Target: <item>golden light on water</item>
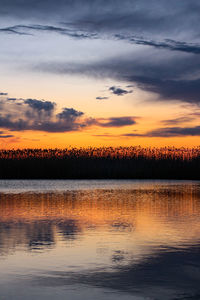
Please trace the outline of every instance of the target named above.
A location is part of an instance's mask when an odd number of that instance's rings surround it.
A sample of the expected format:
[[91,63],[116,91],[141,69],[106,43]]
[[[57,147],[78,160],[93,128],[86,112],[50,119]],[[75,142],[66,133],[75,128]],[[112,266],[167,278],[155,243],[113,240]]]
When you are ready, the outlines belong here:
[[[105,241],[109,241],[113,234],[117,235],[126,231],[129,236],[129,248],[131,244],[149,245],[161,245],[167,247],[183,247],[199,240],[200,230],[199,217],[200,213],[199,192],[192,186],[185,186],[184,189],[166,190],[155,186],[154,190],[150,189],[144,190],[104,190],[82,191],[59,193],[47,193],[1,194],[0,211],[0,221],[2,224],[11,222],[11,227],[10,238],[14,239],[19,238],[17,232],[21,223],[29,232],[22,230],[20,236],[21,244],[26,244],[30,236],[37,235],[37,231],[40,230],[40,224],[48,224],[44,229],[52,231],[53,240],[57,240],[58,236],[62,236],[64,232],[60,224],[69,224],[65,226],[74,227],[72,234],[85,237],[86,233],[102,232]],[[9,240],[8,233],[1,231],[1,246]]]

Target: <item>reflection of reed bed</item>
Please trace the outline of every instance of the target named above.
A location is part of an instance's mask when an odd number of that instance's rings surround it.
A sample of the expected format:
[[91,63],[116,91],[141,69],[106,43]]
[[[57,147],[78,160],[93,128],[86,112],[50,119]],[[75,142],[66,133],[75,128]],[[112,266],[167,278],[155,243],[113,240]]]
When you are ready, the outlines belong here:
[[191,186],[181,191],[174,188],[173,192],[169,192],[158,187],[153,190],[104,190],[80,191],[63,193],[1,194],[0,201],[0,252],[4,253],[23,244],[31,250],[49,247],[51,247],[57,243],[58,237],[62,237],[63,240],[72,242],[80,237],[86,237],[88,231],[92,231],[95,240],[102,230],[105,242],[116,236],[117,241],[120,234],[124,236],[129,235],[129,248],[136,244],[154,245],[168,247],[188,245],[199,240],[200,232],[200,224],[199,220],[200,212],[200,196],[195,186]]
[[0,221],[0,255],[6,255],[11,254],[14,249],[15,251],[17,247],[25,247],[30,250],[39,250],[43,248],[51,248],[55,243],[55,228],[54,224],[50,223],[45,223],[41,221],[26,222],[22,221],[13,221],[9,220],[4,222]]
[[42,193],[0,194],[0,221],[13,220],[27,220],[25,221],[40,220],[60,219],[64,220],[69,218],[74,219],[80,219],[97,223],[104,223],[108,220],[110,222],[120,219],[128,220],[137,214],[145,214],[150,216],[157,215],[163,218],[172,217],[187,217],[200,215],[200,194],[197,185],[183,185],[181,190],[180,186],[169,189],[163,189],[163,187],[153,186],[152,189],[144,190],[146,189],[111,190],[74,191],[59,193]]
[[31,179],[45,178],[48,179],[79,179],[106,178],[121,179],[125,178],[140,179],[200,179],[200,147],[192,148],[173,148],[168,147],[162,148],[121,147],[118,148],[107,147],[103,148],[73,148],[61,150],[62,149],[34,149],[12,150],[0,150],[0,178]]

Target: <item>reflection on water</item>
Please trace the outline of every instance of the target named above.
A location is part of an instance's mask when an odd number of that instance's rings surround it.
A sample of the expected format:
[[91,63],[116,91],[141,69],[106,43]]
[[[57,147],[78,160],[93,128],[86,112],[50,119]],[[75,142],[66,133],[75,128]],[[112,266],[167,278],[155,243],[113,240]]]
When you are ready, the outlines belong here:
[[[55,193],[41,188],[41,182],[33,182],[26,182],[29,188],[24,189],[24,182],[9,182],[1,181],[0,187],[0,299],[132,299],[200,299],[200,187],[197,182],[139,182],[112,181],[108,186],[108,181],[99,183],[95,182],[89,190],[90,181],[84,182],[74,181],[75,190],[72,182],[62,182],[57,181],[44,183],[57,187]],[[79,184],[87,188],[77,188]]]

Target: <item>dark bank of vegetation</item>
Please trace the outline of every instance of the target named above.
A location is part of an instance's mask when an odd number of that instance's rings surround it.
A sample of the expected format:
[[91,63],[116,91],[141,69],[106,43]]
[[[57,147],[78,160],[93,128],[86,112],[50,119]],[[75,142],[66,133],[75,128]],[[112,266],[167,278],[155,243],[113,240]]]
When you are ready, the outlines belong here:
[[105,148],[74,148],[61,150],[59,149],[34,149],[12,150],[0,150],[0,179],[200,179],[200,147],[190,149],[184,148],[152,148],[130,147],[121,147],[117,148],[107,147]]

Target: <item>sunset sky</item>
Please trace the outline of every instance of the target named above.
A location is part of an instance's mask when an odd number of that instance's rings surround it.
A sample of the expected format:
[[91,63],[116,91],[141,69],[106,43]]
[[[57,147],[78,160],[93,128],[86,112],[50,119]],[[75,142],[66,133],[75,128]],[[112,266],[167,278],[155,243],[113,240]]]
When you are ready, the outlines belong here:
[[1,63],[0,80],[0,148],[22,148],[26,147],[37,148],[55,147],[62,148],[72,146],[80,147],[95,146],[128,146],[132,145],[151,146],[180,146],[190,147],[200,145],[200,33],[200,2],[195,0],[56,0],[0,0],[0,59]]

